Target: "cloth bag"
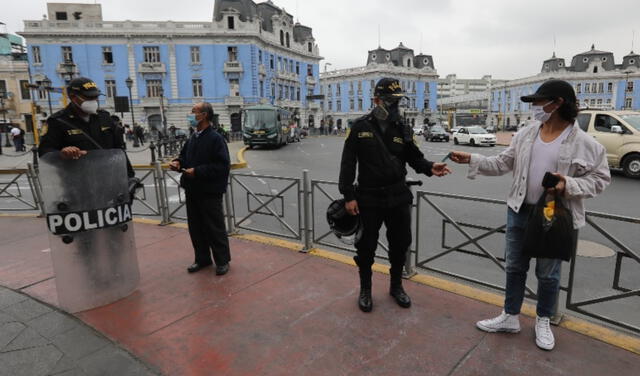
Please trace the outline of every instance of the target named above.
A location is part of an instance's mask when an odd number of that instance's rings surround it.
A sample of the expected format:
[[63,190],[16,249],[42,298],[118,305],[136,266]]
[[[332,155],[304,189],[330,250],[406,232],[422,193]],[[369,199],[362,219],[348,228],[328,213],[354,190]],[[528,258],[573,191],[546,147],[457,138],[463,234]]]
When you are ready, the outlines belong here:
[[569,262],[572,256],[576,233],[573,229],[573,220],[571,212],[565,207],[557,193],[549,196],[545,191],[529,214],[527,225],[524,236],[524,254],[533,258],[542,258],[561,259]]

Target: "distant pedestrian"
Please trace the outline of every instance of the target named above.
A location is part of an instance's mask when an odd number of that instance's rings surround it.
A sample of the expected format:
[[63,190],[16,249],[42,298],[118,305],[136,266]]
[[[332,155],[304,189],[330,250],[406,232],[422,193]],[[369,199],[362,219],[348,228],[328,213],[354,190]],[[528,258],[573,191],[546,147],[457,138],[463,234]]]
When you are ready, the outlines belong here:
[[17,127],[13,127],[11,130],[11,134],[15,149],[16,152],[20,152],[23,151],[24,138],[23,135],[21,128]]
[[144,146],[145,137],[144,136],[144,130],[141,126],[136,123],[134,123],[133,129],[134,137],[136,138],[138,142],[137,142],[140,146]]
[[185,189],[188,227],[195,255],[194,263],[187,268],[189,273],[196,272],[205,267],[212,265],[212,254],[216,267],[216,275],[222,275],[228,273],[231,257],[222,204],[222,198],[227,188],[227,183],[230,171],[230,161],[228,149],[223,137],[213,126],[214,111],[211,103],[203,102],[195,104],[189,117],[191,127],[196,127],[194,135],[190,137],[181,150],[179,158],[174,160],[169,164],[172,171],[181,171],[180,186]]

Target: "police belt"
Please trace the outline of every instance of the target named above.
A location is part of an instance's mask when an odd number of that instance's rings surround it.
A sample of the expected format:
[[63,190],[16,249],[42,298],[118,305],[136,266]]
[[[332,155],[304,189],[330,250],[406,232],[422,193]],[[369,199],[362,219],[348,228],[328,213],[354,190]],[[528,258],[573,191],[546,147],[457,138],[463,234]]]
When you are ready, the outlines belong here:
[[356,189],[357,192],[369,194],[376,194],[380,195],[389,194],[395,193],[403,191],[403,189],[408,187],[405,180],[398,182],[391,185],[378,187],[369,187],[357,186]]

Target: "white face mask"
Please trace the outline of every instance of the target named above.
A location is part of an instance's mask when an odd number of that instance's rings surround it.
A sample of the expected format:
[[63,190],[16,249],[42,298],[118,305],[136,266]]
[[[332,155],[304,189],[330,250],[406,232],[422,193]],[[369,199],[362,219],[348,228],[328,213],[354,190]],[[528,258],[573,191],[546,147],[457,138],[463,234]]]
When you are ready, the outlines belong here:
[[532,105],[531,108],[534,119],[544,123],[544,122],[548,121],[555,109],[550,113],[546,113],[544,110],[544,107],[554,102],[552,101],[542,105]]
[[88,114],[95,114],[97,113],[98,105],[98,101],[96,100],[88,100],[86,101],[85,101],[81,104],[80,109],[84,112]]

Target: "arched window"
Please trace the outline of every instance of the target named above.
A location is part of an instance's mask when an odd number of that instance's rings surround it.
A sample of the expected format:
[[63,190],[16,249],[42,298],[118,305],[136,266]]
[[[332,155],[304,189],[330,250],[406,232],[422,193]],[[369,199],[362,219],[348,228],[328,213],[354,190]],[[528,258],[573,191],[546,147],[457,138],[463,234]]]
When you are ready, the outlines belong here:
[[408,59],[407,62],[407,67],[411,67],[412,66],[411,63],[411,59]]
[[286,36],[286,46],[289,47],[290,47],[290,35],[287,31]]
[[284,45],[285,44],[284,39],[284,33],[281,29],[280,31],[280,41],[281,45]]

